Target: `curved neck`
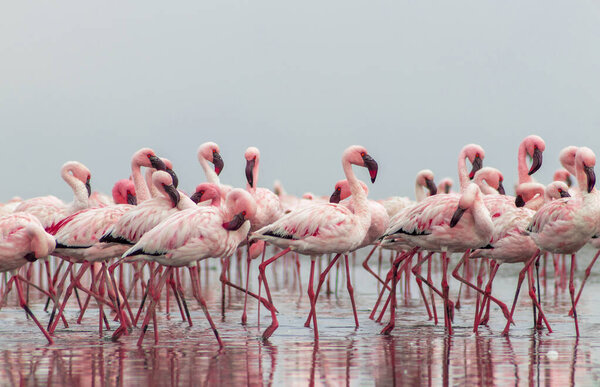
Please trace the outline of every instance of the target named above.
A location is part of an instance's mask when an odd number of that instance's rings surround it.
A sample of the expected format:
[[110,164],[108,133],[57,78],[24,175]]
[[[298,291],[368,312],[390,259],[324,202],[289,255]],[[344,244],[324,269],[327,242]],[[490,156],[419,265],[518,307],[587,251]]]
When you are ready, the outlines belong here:
[[459,155],[458,162],[458,171],[460,190],[461,192],[464,191],[469,184],[470,182],[469,175],[467,170],[466,161],[466,153],[462,151]]
[[152,175],[156,170],[152,168],[147,168],[145,174],[145,181],[148,188],[149,193],[152,198],[159,197],[161,194],[155,186],[152,181]]
[[529,182],[533,181],[532,177],[528,173],[528,168],[526,158],[527,154],[525,144],[521,142],[518,152],[518,183],[520,184]]
[[214,170],[211,167],[208,161],[202,156],[200,156],[199,159],[200,164],[206,176],[208,182],[215,184],[220,185],[220,181],[218,176]]
[[353,171],[351,163],[347,160],[343,159],[342,163],[345,176],[349,184],[351,195],[351,202],[354,207],[354,212],[358,217],[360,222],[367,229],[369,226],[371,221],[370,216],[370,212],[368,207],[367,196],[360,184]]
[[133,161],[131,166],[132,170],[132,177],[136,193],[137,203],[139,204],[149,199],[150,197],[150,193],[147,185],[143,177],[141,172],[141,168],[139,164]]
[[427,196],[425,188],[417,182],[415,182],[415,193],[416,201],[419,202],[420,202],[426,198]]
[[[577,183],[578,181],[578,186],[580,195],[584,196],[588,195],[587,187],[588,179],[586,174],[583,168],[580,168],[579,163],[576,162],[575,168]],[[596,191],[593,187],[592,192]]]
[[84,183],[71,174],[67,169],[61,172],[62,177],[66,183],[70,186],[73,191],[74,197],[72,205],[72,210],[77,211],[88,207],[88,196],[87,189]]
[[473,181],[480,189],[483,194],[486,195],[498,194],[498,191],[489,185],[483,174],[476,174]]

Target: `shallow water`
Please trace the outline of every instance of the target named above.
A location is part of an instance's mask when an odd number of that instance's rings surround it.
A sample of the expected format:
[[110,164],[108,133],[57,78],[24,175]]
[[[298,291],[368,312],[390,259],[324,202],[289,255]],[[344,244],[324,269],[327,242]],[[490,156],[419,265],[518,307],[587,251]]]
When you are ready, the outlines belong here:
[[[596,333],[600,327],[600,316],[596,298],[600,291],[599,277],[592,274],[578,306],[581,336],[577,340],[572,319],[566,315],[570,306],[568,287],[555,280],[551,259],[547,261],[548,278],[542,288],[542,300],[545,311],[554,333],[532,329],[532,312],[526,290],[522,292],[509,338],[501,336],[505,321],[500,309],[493,304],[489,326],[481,327],[477,336],[471,331],[475,301],[474,293],[463,290],[461,310],[456,310],[452,337],[445,333],[439,299],[436,304],[441,323],[436,325],[429,321],[417,287],[412,282],[409,295],[399,286],[396,327],[391,336],[379,335],[383,325],[367,318],[377,297],[377,282],[361,267],[362,251],[351,269],[360,325],[356,330],[341,265],[338,275],[337,294],[321,295],[317,305],[320,340],[315,344],[312,329],[302,326],[310,306],[306,292],[310,261],[302,258],[303,293],[299,294],[290,259],[275,265],[275,273],[268,271],[275,304],[279,311],[279,329],[264,343],[259,336],[270,322],[270,314],[262,307],[260,329],[257,325],[257,303],[249,301],[248,326],[239,324],[244,295],[235,291],[227,294],[225,318],[221,317],[221,293],[216,260],[209,262],[211,271],[202,266],[202,288],[214,320],[225,343],[225,349],[220,351],[203,313],[191,296],[187,296],[192,315],[193,327],[182,321],[176,304],[172,301],[170,317],[166,317],[164,300],[159,313],[160,342],[155,346],[151,327],[141,348],[136,345],[140,330],[136,329],[118,342],[111,342],[112,331],[105,331],[101,339],[98,335],[98,313],[95,308],[87,312],[81,325],[75,323],[79,308],[75,302],[69,304],[67,315],[71,327],[57,329],[54,345],[49,346],[33,322],[27,320],[11,295],[10,304],[0,311],[0,385],[218,385],[372,385],[542,385],[547,386],[596,385],[600,384],[600,340]],[[493,293],[507,303],[512,301],[519,265],[505,265],[499,269]],[[31,298],[32,310],[46,324],[49,316],[42,310],[45,299]],[[593,251],[584,251],[579,258],[577,276],[579,284]],[[451,280],[450,286],[454,300],[458,292],[458,282]],[[232,264],[231,276],[239,284],[236,265]],[[335,288],[336,272],[332,269],[330,287]],[[252,277],[256,277],[257,268],[254,262]],[[439,284],[439,276],[435,270],[434,280]],[[376,271],[377,258],[371,262]]]

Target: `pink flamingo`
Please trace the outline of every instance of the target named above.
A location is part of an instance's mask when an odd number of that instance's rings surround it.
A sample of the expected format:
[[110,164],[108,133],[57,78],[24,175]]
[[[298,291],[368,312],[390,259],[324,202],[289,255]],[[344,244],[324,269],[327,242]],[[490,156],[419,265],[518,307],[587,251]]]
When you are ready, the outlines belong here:
[[276,260],[290,251],[311,256],[311,270],[308,294],[310,300],[315,340],[319,340],[315,306],[316,301],[313,289],[313,282],[315,262],[315,255],[334,253],[340,253],[345,254],[355,249],[362,243],[369,228],[371,220],[371,216],[366,195],[352,169],[352,164],[367,168],[370,174],[372,183],[376,180],[378,166],[375,161],[363,146],[351,146],[344,151],[342,158],[342,166],[352,194],[351,201],[355,212],[350,211],[346,206],[332,203],[318,204],[294,211],[285,215],[272,224],[265,227],[252,234],[251,239],[260,239],[285,249],[259,266],[260,278],[264,283],[269,301],[272,318],[272,324],[263,332],[263,338],[267,339],[277,329],[278,324],[265,272],[266,267]]
[[[518,150],[518,178],[519,184],[531,182],[533,181],[531,176],[541,167],[543,158],[543,153],[545,150],[545,143],[542,138],[536,135],[529,135],[521,143]],[[530,168],[527,167],[527,156],[532,157],[532,164]]]
[[131,161],[132,179],[133,180],[138,204],[143,202],[151,198],[150,192],[148,187],[141,172],[141,167],[153,168],[162,171],[166,171],[167,168],[163,161],[158,157],[152,149],[148,148],[143,148],[134,153]]
[[[579,337],[579,330],[575,306],[573,277],[575,266],[575,253],[598,232],[598,219],[600,215],[600,198],[598,192],[595,188],[595,176],[594,172],[595,160],[595,155],[592,150],[586,147],[577,149],[575,160],[575,169],[579,192],[573,197],[559,199],[546,204],[536,212],[527,230],[540,250],[562,254],[571,254],[571,269],[569,289],[573,308],[573,314],[575,322],[576,333]],[[529,264],[533,262],[539,254],[539,250],[532,257]]]
[[[220,153],[220,148],[215,142],[206,142],[199,146],[197,153],[197,157],[209,183],[213,183],[220,187],[222,198],[224,199],[228,191],[232,189],[230,186],[221,184],[220,181],[219,176],[224,167],[224,163]],[[213,164],[214,170],[209,166],[209,162]]]
[[[11,215],[0,217],[0,272],[16,271],[19,268],[29,262],[35,262],[37,259],[44,258],[51,254],[55,246],[54,238],[45,232],[43,227],[39,220],[33,215],[25,213],[17,213]],[[6,298],[14,282],[17,291],[20,305],[39,328],[51,345],[53,340],[34,315],[28,306],[24,296],[21,282],[25,282],[35,287],[51,298],[51,295],[27,280],[17,273],[14,273],[8,283],[4,298]]]
[[[250,228],[250,224],[248,220],[256,211],[256,204],[248,193],[240,189],[233,189],[227,196],[224,210],[211,206],[203,206],[191,208],[174,214],[148,232],[132,247],[122,256],[126,258],[141,255],[168,268],[161,276],[156,289],[153,290],[153,298],[149,306],[144,320],[138,345],[142,345],[143,337],[160,296],[160,290],[174,267],[188,267],[191,275],[194,294],[201,306],[221,347],[223,344],[208,311],[206,303],[201,294],[198,285],[198,275],[196,261],[214,257],[230,257],[236,250],[239,244],[246,238]],[[158,341],[158,332],[155,327],[155,340]]]
[[[474,250],[469,258],[491,258],[493,261],[489,280],[485,290],[466,281],[458,275],[458,271],[465,258],[465,256],[453,271],[453,276],[460,281],[471,287],[486,297],[482,302],[480,311],[476,311],[474,329],[476,333],[480,322],[481,314],[484,309],[487,299],[490,299],[499,305],[507,318],[507,324],[503,333],[507,334],[511,323],[514,309],[508,314],[505,304],[490,296],[493,280],[497,271],[502,263],[526,263],[537,250],[536,243],[524,232],[534,215],[535,211],[522,206],[517,208],[509,209],[493,219],[494,227],[492,238],[489,244],[483,248]],[[521,184],[517,187],[518,197],[533,199],[541,191],[544,198],[544,188],[542,184],[530,182]],[[565,194],[560,184],[549,185],[545,192],[550,201]],[[539,308],[539,304],[532,286],[531,275],[531,265],[520,273],[523,278],[526,272],[530,279],[530,295],[535,305]],[[550,332],[551,330],[540,308],[540,317],[545,321]]]
[[[466,246],[479,247],[488,243],[491,235],[491,221],[489,211],[481,208],[481,192],[476,184],[472,189],[471,180],[477,171],[482,168],[482,161],[485,156],[484,150],[477,144],[468,144],[461,150],[458,160],[458,169],[461,194],[440,194],[429,197],[391,220],[390,225],[383,238],[383,244],[394,243],[398,240],[409,245],[419,247],[406,254],[401,254],[396,259],[388,277],[392,279],[391,308],[392,317],[382,333],[389,334],[395,326],[395,293],[396,277],[395,272],[403,260],[415,253],[419,249],[428,250],[432,253],[420,258],[412,270],[414,274],[445,300],[445,323],[451,333],[451,320],[453,312],[453,303],[448,299],[447,269],[448,261],[447,252],[459,251],[464,252]],[[434,251],[442,251],[442,283],[443,291],[439,291],[430,280],[423,278],[420,274],[420,267],[424,261],[429,260]],[[452,222],[453,214],[448,215],[447,211],[453,211],[460,200],[464,200],[464,208],[474,208],[470,212],[469,221],[457,229],[452,227],[457,224]],[[472,163],[472,170],[468,174],[466,163],[467,159]],[[469,195],[463,195],[469,188]],[[423,233],[419,232],[420,228],[424,228]],[[480,242],[487,237],[486,243]],[[470,230],[477,224],[476,230]],[[457,221],[461,215],[457,213]]]
[[47,196],[34,198],[25,200],[18,205],[14,212],[25,212],[35,215],[40,221],[45,228],[49,228],[65,217],[75,212],[89,207],[89,203],[88,199],[91,192],[90,179],[91,175],[89,169],[79,162],[75,161],[69,161],[62,166],[61,171],[61,176],[66,183],[72,188],[74,195],[74,199],[72,203],[66,204],[54,196]]
[[[278,219],[283,215],[283,210],[278,196],[268,189],[257,187],[260,161],[260,151],[255,147],[248,147],[245,152],[244,156],[246,160],[245,174],[247,182],[246,190],[250,193],[257,205],[257,209],[253,217],[250,218],[251,226],[251,232],[255,231],[272,223]],[[249,276],[252,257],[248,253],[247,261],[246,290],[246,294],[243,313],[241,318],[244,325],[247,319],[246,308],[247,295],[249,284]],[[222,274],[225,277],[225,268],[229,265],[226,261]],[[260,245],[256,245],[253,252],[256,252]]]
[[[386,230],[389,224],[389,216],[384,206],[376,201],[368,200],[369,209],[371,212],[371,223],[367,232],[362,242],[354,251],[372,244],[380,238]],[[354,212],[354,207],[352,202],[348,201],[341,201],[351,196],[350,185],[348,180],[341,180],[336,183],[334,191],[330,198],[330,203],[339,203],[342,205],[347,206],[350,211]],[[337,254],[321,274],[315,295],[315,299],[317,299],[321,288],[326,278],[327,274],[342,254]],[[347,289],[350,296],[352,306],[355,320],[355,327],[359,326],[351,282],[347,281]],[[368,187],[362,181],[358,181],[366,195],[368,195]],[[348,257],[345,253],[346,274],[349,275]],[[310,312],[304,326],[309,327],[312,316]],[[376,244],[373,249],[377,248]]]

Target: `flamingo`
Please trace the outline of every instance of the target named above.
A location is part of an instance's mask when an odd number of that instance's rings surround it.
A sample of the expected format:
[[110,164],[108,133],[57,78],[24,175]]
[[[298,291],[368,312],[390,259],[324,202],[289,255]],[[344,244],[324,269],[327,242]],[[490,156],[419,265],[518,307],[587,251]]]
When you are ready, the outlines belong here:
[[282,216],[283,212],[279,198],[271,191],[265,188],[261,188],[257,187],[260,161],[260,151],[255,147],[248,147],[244,155],[246,162],[245,174],[247,181],[247,185],[246,190],[251,194],[257,205],[257,211],[251,220],[251,232],[259,229],[272,223]]
[[355,145],[348,148],[344,151],[342,158],[342,166],[352,194],[351,201],[355,212],[350,211],[346,206],[332,203],[318,204],[294,211],[285,215],[272,224],[262,228],[251,235],[251,239],[263,240],[285,249],[259,265],[260,278],[264,283],[269,301],[272,319],[272,323],[263,333],[263,338],[267,340],[277,328],[278,324],[265,273],[266,267],[282,256],[291,251],[311,256],[311,270],[308,294],[310,300],[315,340],[318,340],[318,333],[313,286],[315,255],[334,253],[340,253],[345,254],[357,248],[363,241],[371,223],[371,216],[366,195],[352,169],[352,165],[357,165],[368,169],[373,183],[376,179],[378,166],[374,159],[370,156],[364,147]]
[[[124,254],[123,258],[141,255],[168,268],[161,276],[146,314],[138,345],[142,344],[144,334],[147,328],[160,294],[160,290],[174,267],[188,267],[191,275],[195,296],[200,304],[221,347],[223,346],[217,330],[211,318],[198,286],[197,261],[213,257],[230,257],[236,250],[239,244],[246,238],[250,228],[249,218],[256,212],[256,204],[248,193],[240,189],[234,189],[227,194],[224,210],[213,206],[203,206],[191,208],[174,214],[157,226],[143,235],[141,239]],[[158,340],[158,332],[155,330],[155,339]]]
[[[489,244],[483,248],[475,250],[470,254],[470,258],[491,258],[493,262],[488,283],[485,291],[461,277],[458,272],[467,257],[462,259],[453,271],[453,276],[461,282],[474,289],[499,305],[507,319],[507,323],[504,334],[508,333],[514,310],[509,313],[505,304],[490,295],[493,280],[497,271],[502,263],[526,263],[536,251],[537,247],[532,239],[524,231],[535,214],[534,210],[522,206],[509,209],[493,218],[494,230]],[[532,199],[541,192],[544,199],[544,186],[538,183],[529,182],[518,185],[517,190],[518,197]],[[545,190],[549,200],[562,197],[562,187],[556,184]],[[481,305],[481,312],[477,311],[474,326],[475,333],[480,323],[480,315],[484,308],[487,299],[484,299]],[[539,304],[532,289],[530,289],[530,295],[535,305],[539,308]],[[530,266],[521,273],[522,277],[526,273],[531,277]],[[541,317],[546,323],[550,332],[550,328],[540,308]]]
[[[371,212],[371,223],[367,232],[362,242],[354,251],[372,244],[380,238],[388,227],[389,221],[389,217],[388,213],[383,205],[373,200],[368,200],[369,209]],[[347,207],[354,213],[354,207],[352,202],[343,200],[351,196],[350,185],[348,180],[344,179],[337,182],[333,193],[330,198],[330,203],[339,203]],[[315,299],[318,299],[321,287],[324,282],[329,271],[341,256],[338,253],[331,261],[326,268],[321,274],[315,295]],[[354,292],[351,283],[347,280],[347,287],[350,297],[354,315],[356,328],[359,326],[354,297]],[[368,194],[368,188],[366,184],[359,180],[359,182],[366,196]],[[312,315],[310,313],[304,325],[309,328]],[[348,257],[345,254],[346,273],[349,275]],[[373,249],[377,248],[376,244]]]
[[138,204],[143,202],[151,198],[150,192],[148,187],[141,172],[141,167],[153,168],[162,171],[166,171],[166,166],[160,158],[156,156],[154,150],[147,148],[143,148],[134,153],[131,161],[132,179],[133,180]]
[[[577,150],[574,164],[579,191],[572,197],[559,199],[546,204],[537,211],[527,229],[530,235],[540,250],[552,253],[571,254],[571,268],[569,288],[573,310],[576,333],[579,337],[579,330],[575,306],[573,277],[575,266],[575,253],[598,232],[598,219],[600,215],[600,197],[595,187],[595,153],[587,147],[582,147]],[[529,265],[540,255],[538,250],[528,263]]]
[[[492,226],[489,211],[483,205],[482,195],[478,186],[470,181],[482,166],[482,161],[485,156],[483,148],[475,144],[467,144],[459,154],[458,163],[459,181],[461,189],[461,194],[440,194],[431,196],[390,220],[390,225],[383,237],[383,244],[393,244],[399,240],[412,246],[417,246],[407,254],[398,255],[390,272],[392,281],[392,289],[390,296],[392,301],[391,320],[381,333],[388,334],[393,330],[395,323],[395,299],[396,271],[402,261],[420,249],[429,250],[430,254],[419,260],[412,270],[414,274],[445,300],[445,323],[451,334],[452,330],[451,324],[453,304],[448,298],[447,269],[447,252],[464,251],[470,248],[483,246],[489,242]],[[442,255],[442,293],[429,281],[420,275],[420,267],[425,260],[429,260],[434,251],[440,251]],[[454,227],[466,209],[471,208],[468,219],[458,229]],[[467,159],[472,163],[472,170],[468,174],[466,164]],[[457,209],[455,215],[451,212],[456,209],[457,204],[464,206]]]
[[81,163],[76,161],[69,161],[64,164],[61,169],[61,176],[66,183],[70,186],[74,194],[73,202],[66,204],[54,196],[50,196],[38,197],[26,200],[20,203],[15,210],[15,212],[25,212],[35,215],[46,229],[51,227],[65,217],[90,206],[88,199],[91,193],[90,179],[91,175],[89,169]]
[[570,188],[572,184],[571,173],[567,170],[563,168],[562,168],[557,170],[556,170],[553,176],[553,181],[561,181],[565,183]]
[[28,306],[24,296],[21,282],[25,282],[40,290],[46,295],[50,295],[18,274],[16,270],[29,262],[34,262],[38,259],[44,258],[51,254],[55,246],[55,242],[51,235],[45,232],[44,228],[38,218],[31,214],[23,213],[14,213],[0,218],[0,272],[14,272],[7,285],[7,289],[4,295],[5,298],[14,283],[18,293],[19,301],[20,305],[32,319],[44,335],[51,345],[53,340],[34,315]]

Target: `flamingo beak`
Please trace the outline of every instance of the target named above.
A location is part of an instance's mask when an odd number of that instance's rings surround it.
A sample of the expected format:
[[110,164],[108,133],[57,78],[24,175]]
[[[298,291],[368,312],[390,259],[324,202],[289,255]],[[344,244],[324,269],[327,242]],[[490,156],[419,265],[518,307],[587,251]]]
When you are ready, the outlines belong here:
[[570,197],[571,197],[571,196],[568,191],[562,190],[559,191],[561,198]]
[[437,194],[437,188],[435,184],[432,179],[425,179],[426,186],[429,191],[431,197],[432,196]]
[[171,175],[173,183],[173,185],[176,189],[178,186],[178,178],[176,174],[172,169],[168,168],[166,168],[166,172],[170,174],[168,175]]
[[235,231],[239,229],[244,223],[246,221],[245,216],[241,213],[236,214],[231,221],[223,223],[223,225],[222,225],[226,230],[231,231]]
[[193,202],[197,204],[201,202],[202,201],[202,197],[206,191],[202,190],[201,191],[195,192],[190,198]]
[[503,186],[502,181],[499,181],[498,189],[497,190],[500,195],[506,195],[505,190]]
[[90,177],[88,177],[86,181],[85,185],[87,192],[89,198],[91,194],[91,188]]
[[524,206],[526,203],[521,195],[517,195],[516,199],[515,200],[515,205],[517,208],[524,207]]
[[156,169],[157,170],[166,171],[167,169],[165,163],[158,157],[154,155],[152,155],[148,157],[150,161],[152,167]]
[[219,176],[224,166],[224,164],[223,160],[221,156],[218,152],[213,152],[213,162],[215,173]]
[[329,202],[332,203],[339,203],[341,200],[341,190],[338,188],[336,188],[336,189],[332,194],[330,197]]
[[584,166],[584,170],[587,177],[587,192],[590,193],[593,189],[594,188],[596,179],[595,174],[593,167],[590,167]]
[[177,206],[180,200],[180,195],[176,188],[172,185],[162,185],[169,196],[169,197],[172,203],[173,207]]
[[253,171],[255,164],[255,159],[250,159],[252,160],[247,160],[245,171],[247,181],[251,188],[253,188]]
[[33,262],[37,261],[37,259],[34,252],[29,252],[23,257],[29,262]]
[[469,179],[471,179],[471,181],[474,177],[476,172],[482,168],[482,163],[483,163],[481,158],[482,157],[476,156],[473,161],[472,164],[472,169],[469,175]]
[[131,205],[137,205],[137,200],[136,196],[132,194],[132,193],[128,191],[127,194],[127,203]]
[[455,227],[463,215],[466,210],[467,209],[464,209],[459,206],[455,212],[454,213],[451,219],[450,226],[451,228]]
[[371,179],[371,182],[374,183],[376,179],[378,170],[378,165],[376,161],[370,156],[366,154],[362,157],[364,164],[364,166],[368,168]]
[[444,193],[448,194],[449,192],[450,194],[451,186],[449,184],[445,184],[444,187]]
[[532,164],[530,170],[529,169],[528,175],[532,175],[533,174],[541,167],[543,158],[542,153],[537,147],[535,147],[533,156],[532,157]]

